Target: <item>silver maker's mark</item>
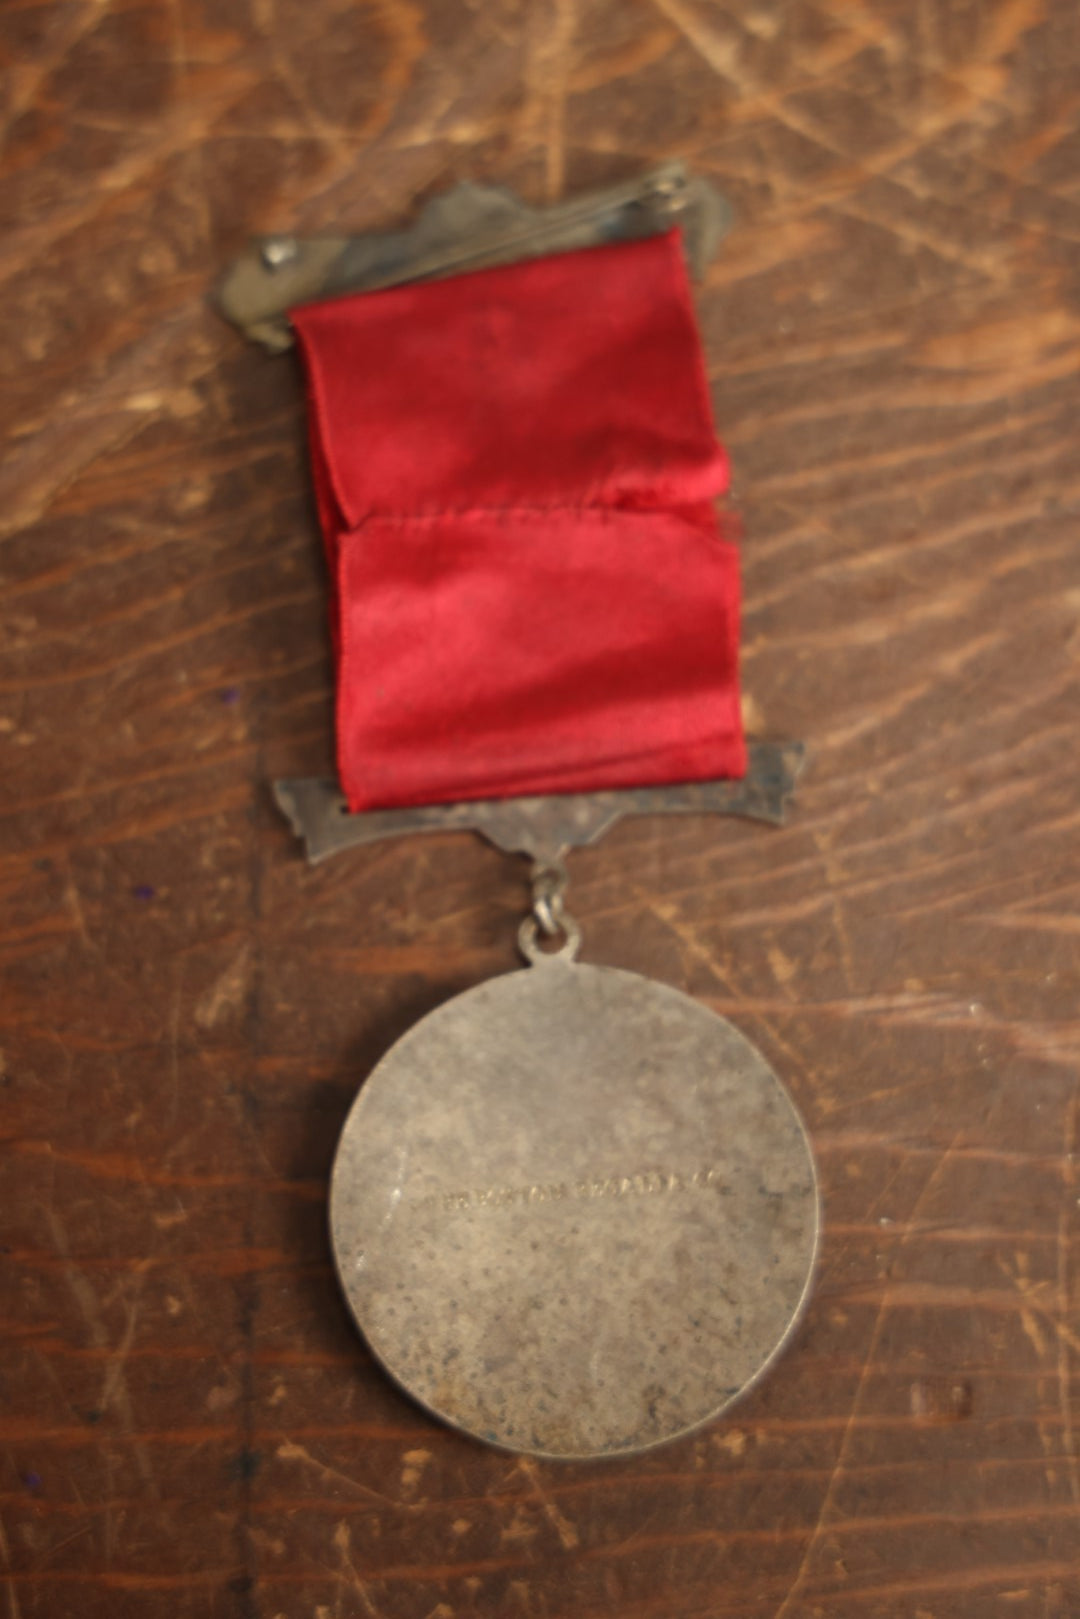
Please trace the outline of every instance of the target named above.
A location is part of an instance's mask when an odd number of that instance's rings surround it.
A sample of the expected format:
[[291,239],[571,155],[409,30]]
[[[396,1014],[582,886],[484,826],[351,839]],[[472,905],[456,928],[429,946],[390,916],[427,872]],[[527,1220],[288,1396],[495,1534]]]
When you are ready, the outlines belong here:
[[718,1171],[710,1168],[691,1171],[649,1171],[642,1173],[512,1186],[496,1186],[427,1194],[417,1200],[417,1208],[454,1212],[530,1207],[542,1204],[587,1200],[658,1196],[712,1190],[723,1196],[725,1190]]

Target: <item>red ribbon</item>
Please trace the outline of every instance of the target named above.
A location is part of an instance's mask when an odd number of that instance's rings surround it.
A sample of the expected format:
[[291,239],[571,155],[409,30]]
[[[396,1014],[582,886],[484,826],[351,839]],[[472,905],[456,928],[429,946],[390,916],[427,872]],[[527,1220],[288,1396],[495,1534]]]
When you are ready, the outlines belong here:
[[735,551],[720,535],[709,500],[727,487],[727,463],[712,426],[706,382],[678,235],[673,234],[307,306],[292,312],[309,383],[313,471],[333,586],[339,775],[352,810],[485,798],[641,786],[745,774],[737,682],[738,581]]

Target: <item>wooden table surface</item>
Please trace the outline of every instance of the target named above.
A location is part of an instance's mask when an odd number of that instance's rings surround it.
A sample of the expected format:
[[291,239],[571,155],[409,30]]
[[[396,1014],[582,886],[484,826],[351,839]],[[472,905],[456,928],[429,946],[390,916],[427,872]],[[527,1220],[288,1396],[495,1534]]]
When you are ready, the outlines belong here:
[[[8,71],[0,248],[7,420],[2,489],[3,1265],[0,1547],[5,1619],[848,1619],[1063,1619],[1080,1614],[1078,1018],[1080,546],[1080,12],[1071,0],[535,0],[170,0],[15,0],[0,17]],[[332,752],[325,590],[305,469],[302,395],[294,363],[247,347],[207,306],[208,285],[251,231],[388,226],[459,176],[497,179],[542,202],[676,155],[719,182],[739,220],[699,299],[717,419],[733,457],[744,528],[745,681],[753,729],[807,740],[813,757],[787,829],[705,820],[628,822],[571,863],[589,959],[653,973],[727,1014],[770,1056],[803,1107],[820,1158],[827,1230],[817,1292],[794,1346],[729,1419],[643,1458],[602,1465],[536,1463],[489,1451],[430,1422],[377,1373],[341,1306],[323,1232],[326,1176],[338,1127],[368,1066],[422,1011],[513,964],[527,871],[466,835],[402,840],[308,869],[271,805],[271,777],[326,772]]]

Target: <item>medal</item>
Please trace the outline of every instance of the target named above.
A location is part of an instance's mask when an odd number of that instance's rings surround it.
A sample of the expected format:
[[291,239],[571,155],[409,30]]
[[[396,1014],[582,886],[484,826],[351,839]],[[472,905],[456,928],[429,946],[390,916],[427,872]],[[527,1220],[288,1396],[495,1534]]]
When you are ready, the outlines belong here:
[[[802,759],[798,744],[743,744],[736,681],[737,577],[709,503],[727,477],[712,427],[673,218],[682,215],[691,255],[714,239],[725,210],[716,196],[672,166],[636,185],[536,215],[503,195],[469,187],[429,209],[412,232],[376,239],[265,242],[228,277],[221,297],[230,316],[273,347],[287,342],[286,310],[299,337],[312,401],[312,459],[333,589],[340,781],[278,782],[277,801],[315,861],[384,837],[466,827],[533,863],[533,905],[518,934],[525,967],[465,991],[411,1028],[363,1081],[342,1133],[330,1189],[330,1231],[339,1278],[357,1324],[384,1370],[435,1417],[498,1447],[550,1457],[616,1456],[659,1445],[718,1415],[765,1371],[790,1336],[811,1286],[820,1207],[811,1147],[793,1101],[764,1058],[730,1023],[672,987],[581,959],[582,932],[566,908],[567,856],[628,814],[732,813],[779,821]],[[399,290],[357,299],[356,287]]]
[[365,1083],[346,1123],[333,1172],[330,1222],[339,1276],[357,1323],[377,1357],[395,1379],[434,1414],[481,1439],[510,1449],[557,1457],[617,1456],[674,1438],[718,1414],[761,1374],[787,1338],[807,1291],[817,1241],[817,1196],[810,1144],[791,1100],[763,1058],[728,1022],[671,988],[623,971],[575,963],[576,935],[550,957],[536,948],[534,920],[523,943],[534,965],[478,986],[430,1014],[393,1047]]

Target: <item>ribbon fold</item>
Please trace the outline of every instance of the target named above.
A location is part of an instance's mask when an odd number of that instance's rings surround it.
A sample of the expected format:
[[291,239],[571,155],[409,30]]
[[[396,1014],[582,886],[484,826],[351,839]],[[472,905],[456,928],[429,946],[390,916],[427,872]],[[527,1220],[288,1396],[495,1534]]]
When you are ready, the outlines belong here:
[[743,776],[746,766],[737,680],[738,578],[735,550],[720,534],[710,500],[728,487],[727,461],[713,429],[706,381],[678,233],[304,306],[291,312],[308,381],[312,467],[330,574],[337,671],[337,767],[353,811],[476,799],[587,791]]

